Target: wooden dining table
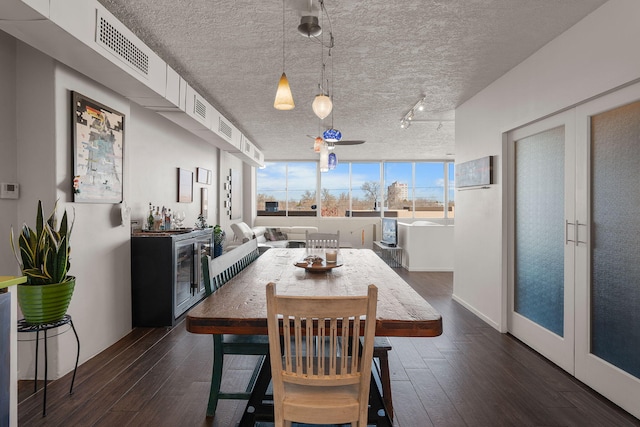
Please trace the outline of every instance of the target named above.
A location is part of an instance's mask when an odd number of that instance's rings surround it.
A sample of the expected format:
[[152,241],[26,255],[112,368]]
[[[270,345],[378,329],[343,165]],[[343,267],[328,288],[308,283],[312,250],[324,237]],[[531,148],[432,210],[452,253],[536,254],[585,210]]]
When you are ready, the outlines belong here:
[[[297,266],[308,254],[307,249],[301,248],[287,249],[271,248],[227,283],[196,306],[186,315],[186,328],[190,333],[205,334],[235,334],[268,335],[266,312],[266,284],[274,281],[277,294],[294,295],[366,295],[368,285],[373,284],[378,287],[378,299],[376,321],[376,336],[411,337],[433,337],[442,334],[442,316],[371,249],[339,249],[337,267],[320,272]],[[263,408],[260,394],[265,393],[270,377],[270,366],[266,363],[254,388],[255,399],[249,401],[241,425],[252,425],[260,417],[269,417],[268,409]],[[382,422],[376,421],[377,425],[392,425],[387,417]]]

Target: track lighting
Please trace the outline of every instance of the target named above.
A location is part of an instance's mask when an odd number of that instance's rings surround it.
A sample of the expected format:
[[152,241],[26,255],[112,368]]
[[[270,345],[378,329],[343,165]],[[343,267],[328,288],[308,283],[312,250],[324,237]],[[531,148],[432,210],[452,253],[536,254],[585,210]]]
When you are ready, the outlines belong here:
[[415,112],[418,111],[423,112],[426,108],[426,95],[416,103],[404,116],[401,120],[401,128],[405,129],[409,127],[411,121],[413,121]]

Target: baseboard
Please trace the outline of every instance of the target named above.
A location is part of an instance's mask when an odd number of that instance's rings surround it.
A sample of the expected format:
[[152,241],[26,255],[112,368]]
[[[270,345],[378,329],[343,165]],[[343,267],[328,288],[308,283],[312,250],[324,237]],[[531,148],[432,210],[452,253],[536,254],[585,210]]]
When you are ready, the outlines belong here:
[[477,316],[486,323],[493,327],[495,329],[502,333],[500,325],[495,322],[491,319],[487,317],[472,306],[462,299],[453,294],[452,299],[457,302]]

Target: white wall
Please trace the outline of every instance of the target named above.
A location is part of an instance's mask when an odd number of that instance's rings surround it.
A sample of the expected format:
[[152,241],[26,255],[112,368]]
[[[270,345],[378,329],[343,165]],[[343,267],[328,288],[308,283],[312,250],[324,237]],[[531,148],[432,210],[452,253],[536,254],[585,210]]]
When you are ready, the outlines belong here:
[[[0,31],[0,93],[3,97],[0,101],[0,147],[1,153],[0,158],[0,182],[17,182],[17,175],[16,112],[15,108],[16,96],[16,44],[15,39]],[[0,248],[0,275],[16,275],[19,271],[7,241],[10,225],[13,224],[14,228],[19,229],[21,225],[17,219],[16,211],[17,201],[8,199],[0,199]]]
[[[132,103],[122,96],[57,62],[29,46],[15,40],[0,32],[0,86],[8,95],[0,100],[1,124],[6,124],[7,132],[3,132],[2,147],[7,153],[7,170],[3,166],[1,178],[21,183],[21,196],[18,201],[0,204],[4,224],[16,219],[34,225],[37,200],[42,199],[46,209],[51,209],[57,198],[61,208],[75,214],[75,224],[71,241],[72,252],[70,274],[76,275],[77,283],[69,310],[81,340],[80,364],[114,343],[131,330],[130,231],[129,223],[122,227],[119,204],[73,203],[72,194],[71,91],[76,91],[125,114],[124,200],[132,209],[132,218],[145,218],[149,202],[186,211],[185,226],[193,226],[200,211],[200,188],[209,188],[209,223],[216,224],[218,193],[217,171],[219,167],[228,168],[224,163],[220,166],[218,149],[153,112]],[[69,332],[49,339],[49,378],[54,379],[73,369],[76,346],[73,334]],[[194,183],[193,203],[177,203],[177,167],[195,171],[198,166],[213,171],[212,185]],[[21,342],[18,347],[20,378],[33,378],[34,342]],[[8,244],[0,245],[1,264],[11,270],[2,274],[19,273]],[[231,167],[243,166],[236,158]]]
[[640,14],[640,2],[633,0],[611,0],[499,79],[456,110],[456,162],[458,163],[489,155],[498,155],[494,169],[497,183],[487,190],[459,191],[456,195],[454,297],[499,330],[506,331],[506,235],[505,231],[506,187],[502,179],[505,171],[503,133],[567,108],[640,78],[640,58],[637,47],[640,31],[637,19]]

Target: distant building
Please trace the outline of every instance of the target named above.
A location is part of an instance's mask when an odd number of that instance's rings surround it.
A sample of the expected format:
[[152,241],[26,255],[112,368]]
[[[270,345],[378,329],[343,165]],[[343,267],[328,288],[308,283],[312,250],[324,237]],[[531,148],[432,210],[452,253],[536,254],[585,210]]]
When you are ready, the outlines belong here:
[[409,187],[407,183],[403,183],[395,181],[390,185],[388,187],[388,196],[390,205],[395,202],[399,202],[404,200],[408,200],[408,189]]

